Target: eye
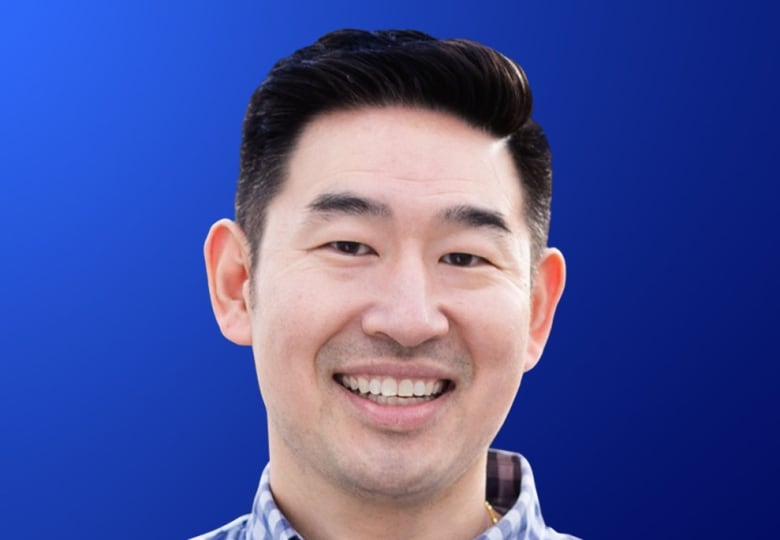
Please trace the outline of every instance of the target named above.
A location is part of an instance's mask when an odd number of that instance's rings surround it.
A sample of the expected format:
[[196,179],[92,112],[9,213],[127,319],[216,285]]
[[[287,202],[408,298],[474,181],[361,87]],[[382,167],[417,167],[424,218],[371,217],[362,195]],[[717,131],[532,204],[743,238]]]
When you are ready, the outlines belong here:
[[372,248],[365,244],[359,242],[349,241],[333,241],[325,245],[327,247],[344,254],[354,256],[360,256],[374,254],[375,252]]
[[479,256],[467,253],[457,252],[447,254],[441,257],[440,261],[443,263],[459,267],[472,267],[487,263],[486,259]]

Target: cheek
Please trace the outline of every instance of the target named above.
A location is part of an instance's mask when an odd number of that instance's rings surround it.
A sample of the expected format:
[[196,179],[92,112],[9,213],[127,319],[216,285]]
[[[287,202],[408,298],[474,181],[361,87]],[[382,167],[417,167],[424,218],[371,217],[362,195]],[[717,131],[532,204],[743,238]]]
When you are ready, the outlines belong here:
[[318,350],[350,321],[352,307],[348,303],[349,296],[322,282],[315,276],[288,272],[275,275],[278,279],[258,279],[252,325],[253,348],[259,381],[264,394],[297,390],[302,387],[309,388],[317,383],[317,366],[315,360]]
[[505,421],[517,394],[524,372],[525,346],[527,339],[528,320],[527,311],[522,308],[522,303],[514,303],[492,297],[477,305],[486,307],[480,310],[472,309],[471,325],[459,325],[473,363],[473,376],[462,397],[466,412],[463,417],[460,431],[473,434],[472,440],[476,447],[489,446],[495,438]]
[[314,337],[322,332],[314,324],[322,325],[323,317],[313,313],[306,291],[278,286],[274,287],[258,287],[252,325],[253,353],[260,392],[266,408],[269,421],[279,430],[286,432],[290,429],[301,429],[300,423],[312,416],[316,398],[317,380],[314,360],[317,344]]
[[529,326],[529,303],[521,292],[508,293],[504,290],[489,296],[482,296],[469,302],[469,317],[461,316],[460,323],[469,352],[474,361],[474,377],[485,382],[485,387],[511,401],[516,391],[524,372]]
[[483,290],[464,298],[459,307],[458,316],[463,321],[468,320],[468,325],[472,340],[479,343],[480,347],[475,350],[476,355],[481,350],[487,350],[504,351],[495,359],[520,355],[528,335],[530,316],[530,297],[527,293],[517,289],[496,288],[491,294],[485,294]]
[[488,444],[493,440],[503,425],[516,397],[525,369],[525,353],[527,338],[527,315],[522,311],[510,311],[506,305],[502,311],[495,303],[496,309],[480,313],[480,324],[475,327],[469,345],[474,363],[474,376],[469,392],[471,396],[469,400],[477,414],[471,421],[476,423],[474,429],[482,432],[481,440]]

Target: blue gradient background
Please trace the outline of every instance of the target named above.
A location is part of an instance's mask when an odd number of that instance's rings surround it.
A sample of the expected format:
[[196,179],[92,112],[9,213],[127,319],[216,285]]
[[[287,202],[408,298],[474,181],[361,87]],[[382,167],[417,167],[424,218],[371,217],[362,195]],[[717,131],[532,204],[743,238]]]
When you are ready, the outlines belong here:
[[534,465],[546,520],[556,528],[592,539],[725,538],[772,537],[777,527],[778,446],[777,239],[778,12],[767,2],[522,2],[518,1],[361,3],[347,2],[143,2],[111,4],[104,2],[4,2],[0,8],[0,247],[0,511],[2,538],[180,538],[209,530],[249,510],[261,468],[267,459],[264,418],[249,351],[225,342],[212,319],[201,256],[202,241],[212,220],[231,215],[241,121],[247,98],[275,60],[336,27],[417,27],[442,37],[472,37],[517,59],[527,69],[535,94],[535,115],[548,132],[556,156],[552,240],[568,256],[569,281],[545,358],[527,377],[497,445],[523,451]]

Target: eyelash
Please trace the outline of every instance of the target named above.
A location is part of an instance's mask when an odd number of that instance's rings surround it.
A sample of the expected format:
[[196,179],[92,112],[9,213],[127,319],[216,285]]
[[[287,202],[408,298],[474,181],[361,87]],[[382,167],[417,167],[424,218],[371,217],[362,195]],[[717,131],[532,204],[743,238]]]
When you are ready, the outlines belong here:
[[[443,255],[439,261],[453,266],[465,268],[469,268],[490,263],[482,257],[468,253],[462,252],[453,252]],[[377,253],[369,246],[360,242],[348,241],[335,241],[326,244],[326,246],[343,254],[356,257],[375,254]],[[453,261],[454,258],[460,261],[460,263]],[[463,260],[465,258],[465,265]]]
[[353,256],[363,256],[377,253],[367,245],[359,242],[351,241],[335,241],[327,244],[327,247],[331,248],[341,253]]
[[465,264],[457,264],[453,262],[446,263],[459,267],[469,268],[478,266],[489,262],[482,257],[475,255],[467,253],[461,252],[452,252],[454,253],[449,253],[441,257],[440,261],[445,262],[445,259],[462,258],[467,258],[468,262]]

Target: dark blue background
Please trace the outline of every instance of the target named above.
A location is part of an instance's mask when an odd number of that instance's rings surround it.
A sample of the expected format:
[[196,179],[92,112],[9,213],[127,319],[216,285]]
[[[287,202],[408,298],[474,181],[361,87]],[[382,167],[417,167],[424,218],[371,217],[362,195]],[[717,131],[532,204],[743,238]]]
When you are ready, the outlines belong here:
[[0,476],[0,527],[2,538],[181,538],[211,529],[248,511],[266,454],[264,418],[249,351],[225,342],[212,319],[201,256],[202,241],[212,220],[231,215],[241,121],[247,98],[275,60],[336,27],[417,27],[441,37],[470,37],[496,47],[525,66],[535,93],[535,114],[549,134],[556,158],[552,240],[569,258],[569,282],[545,357],[528,377],[497,445],[523,451],[535,466],[545,517],[554,527],[592,539],[728,538],[772,537],[777,519],[778,454],[777,245],[778,12],[757,2],[635,2],[407,1],[377,3],[293,1],[245,2],[4,2],[0,8],[0,249]]

